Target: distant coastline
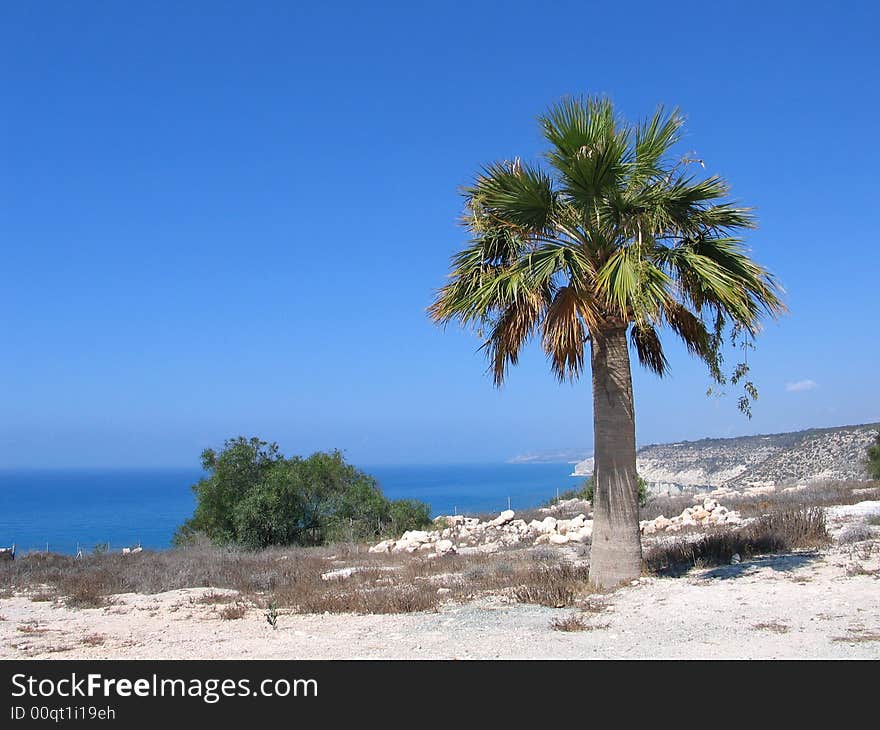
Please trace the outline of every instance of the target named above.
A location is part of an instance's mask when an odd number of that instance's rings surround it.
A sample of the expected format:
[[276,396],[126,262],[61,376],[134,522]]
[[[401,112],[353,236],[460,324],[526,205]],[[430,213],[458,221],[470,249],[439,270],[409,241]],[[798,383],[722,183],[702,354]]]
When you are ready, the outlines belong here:
[[[20,552],[49,550],[62,553],[91,552],[96,546],[109,543],[111,550],[140,545],[145,548],[168,549],[173,531],[192,514],[195,503],[190,486],[204,476],[200,469],[0,469],[0,547],[15,544]],[[534,507],[571,487],[570,466],[558,463],[517,465],[496,463],[463,465],[412,465],[363,467],[377,479],[385,495],[393,499],[412,498],[428,502],[432,514],[476,514]]]

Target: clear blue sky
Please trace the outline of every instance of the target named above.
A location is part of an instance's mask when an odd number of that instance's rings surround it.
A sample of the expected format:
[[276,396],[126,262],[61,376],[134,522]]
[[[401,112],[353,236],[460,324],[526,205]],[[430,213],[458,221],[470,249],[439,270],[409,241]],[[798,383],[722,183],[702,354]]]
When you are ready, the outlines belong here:
[[458,190],[489,160],[541,152],[535,116],[565,94],[607,93],[629,118],[649,114],[658,102],[680,106],[689,118],[686,145],[732,183],[735,197],[756,207],[762,227],[748,239],[757,259],[780,275],[792,314],[767,330],[751,360],[761,395],[751,422],[737,412],[734,398],[707,400],[705,368],[671,344],[672,376],[663,381],[642,371],[635,374],[638,438],[643,443],[880,420],[876,218],[878,209],[880,13],[873,2],[591,3],[582,1],[541,3],[27,2],[4,4],[0,34],[0,245],[3,251],[0,296],[0,466],[196,465],[200,449],[241,433],[277,440],[289,454],[339,446],[357,463],[495,461],[537,448],[592,446],[590,382],[559,386],[534,346],[502,390],[493,390],[474,334],[432,326],[423,311],[448,270],[449,256],[465,241]]

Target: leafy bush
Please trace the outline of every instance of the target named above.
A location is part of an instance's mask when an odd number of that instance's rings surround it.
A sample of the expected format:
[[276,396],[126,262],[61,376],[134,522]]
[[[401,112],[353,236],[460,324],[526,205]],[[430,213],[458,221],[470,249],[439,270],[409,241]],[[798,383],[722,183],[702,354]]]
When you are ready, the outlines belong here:
[[390,505],[390,524],[387,531],[394,535],[399,535],[408,530],[416,530],[426,526],[431,523],[429,510],[429,506],[425,503],[417,500],[407,499],[393,500]]
[[346,463],[340,451],[317,452],[306,458],[284,458],[277,445],[256,439],[240,437],[226,442],[219,454],[208,448],[202,455],[202,466],[210,475],[193,486],[197,499],[194,515],[176,531],[174,544],[192,544],[204,536],[215,544],[238,544],[254,548],[263,548],[273,545],[319,545],[334,541],[364,541],[392,531],[420,528],[430,523],[428,505],[414,500],[389,501],[382,493],[375,479]]

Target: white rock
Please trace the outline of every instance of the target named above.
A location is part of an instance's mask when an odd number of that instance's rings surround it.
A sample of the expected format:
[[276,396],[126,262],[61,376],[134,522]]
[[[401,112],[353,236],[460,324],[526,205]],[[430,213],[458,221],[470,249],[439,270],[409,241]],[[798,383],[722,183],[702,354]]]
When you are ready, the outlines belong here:
[[489,522],[488,525],[493,526],[500,526],[505,525],[513,520],[515,515],[514,511],[509,509],[502,512],[494,519]]
[[550,533],[548,537],[550,543],[558,545],[564,544],[568,542],[568,538],[566,535],[557,533]]
[[439,540],[434,546],[437,554],[441,555],[445,555],[451,553],[455,553],[456,549],[454,543],[447,539],[443,540]]
[[348,578],[357,570],[354,568],[342,568],[336,570],[330,571],[321,575],[322,580],[327,581]]
[[369,549],[369,553],[386,553],[392,550],[395,545],[396,540],[384,540]]
[[426,531],[420,531],[414,530],[405,532],[401,537],[401,541],[410,542],[421,544],[430,541],[430,534]]
[[556,530],[557,521],[553,516],[549,516],[544,518],[544,520],[535,524],[535,529],[542,533],[550,533]]

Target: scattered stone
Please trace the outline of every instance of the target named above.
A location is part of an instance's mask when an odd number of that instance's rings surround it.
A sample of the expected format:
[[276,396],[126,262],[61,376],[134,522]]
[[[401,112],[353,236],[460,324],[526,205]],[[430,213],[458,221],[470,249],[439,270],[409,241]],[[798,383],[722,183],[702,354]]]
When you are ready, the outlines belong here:
[[451,540],[445,539],[437,541],[434,547],[438,555],[445,555],[451,553],[455,553],[456,549],[454,544]]
[[515,515],[514,511],[509,509],[500,513],[498,517],[488,523],[491,526],[496,527],[505,525],[509,523],[513,520]]
[[370,548],[369,551],[371,553],[386,553],[391,551],[395,544],[395,540],[383,540]]
[[660,516],[653,520],[639,522],[642,535],[651,535],[662,532],[676,532],[686,527],[716,526],[729,525],[741,525],[742,521],[738,513],[720,505],[716,500],[708,497],[703,500],[702,506],[687,507],[678,515],[668,518]]

